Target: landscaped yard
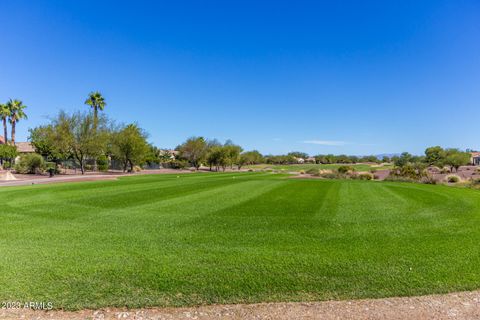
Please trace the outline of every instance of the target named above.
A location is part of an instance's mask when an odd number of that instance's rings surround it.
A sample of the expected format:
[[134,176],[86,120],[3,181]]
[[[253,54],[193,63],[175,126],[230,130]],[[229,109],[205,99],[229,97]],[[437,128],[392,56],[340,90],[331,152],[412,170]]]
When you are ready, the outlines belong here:
[[257,165],[253,165],[245,166],[244,168],[254,169],[259,170],[267,170],[269,169],[274,170],[278,170],[290,172],[298,172],[302,170],[306,171],[310,169],[328,169],[332,170],[336,169],[341,166],[349,166],[353,167],[357,171],[369,171],[373,169],[380,170],[392,169],[394,165],[384,164],[386,165],[356,164],[295,164],[285,165],[263,164],[259,164]]
[[296,301],[414,295],[480,288],[480,192],[474,190],[430,185],[344,180],[300,180],[269,173],[204,174],[134,176],[110,181],[0,188],[0,301],[52,301],[55,308],[96,308],[106,306],[127,306],[131,307],[272,301]]

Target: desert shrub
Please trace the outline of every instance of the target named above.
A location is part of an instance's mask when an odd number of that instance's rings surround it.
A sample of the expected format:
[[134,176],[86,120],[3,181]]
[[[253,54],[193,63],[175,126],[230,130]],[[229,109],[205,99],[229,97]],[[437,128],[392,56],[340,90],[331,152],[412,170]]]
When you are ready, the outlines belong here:
[[21,156],[18,162],[17,162],[15,166],[15,170],[17,173],[30,174],[34,174],[43,172],[45,169],[45,162],[42,156],[38,154],[34,153],[28,153],[30,154],[25,154]]
[[373,176],[372,174],[368,173],[360,173],[362,174],[358,174],[358,176],[357,176],[359,180],[372,180]]
[[304,173],[305,175],[305,170],[300,170],[299,173],[303,175]]
[[102,172],[108,171],[109,165],[107,156],[103,155],[102,155],[98,157],[97,162],[97,167],[99,171],[104,171]]
[[344,179],[345,177],[345,175],[343,175],[337,172],[329,172],[325,173],[322,173],[318,175],[326,179]]
[[475,179],[470,179],[467,186],[468,186],[475,189],[480,189],[480,178],[473,178]]
[[399,182],[417,182],[418,180],[408,177],[393,174],[389,174],[384,180],[384,181]]
[[450,169],[446,167],[442,167],[444,168],[440,169],[440,173],[443,174],[445,174],[450,173]]
[[432,175],[428,175],[426,176],[422,178],[421,178],[420,182],[426,184],[436,184],[437,182]]
[[307,170],[306,173],[308,174],[315,175],[319,173],[319,169],[315,168],[311,168]]
[[163,164],[162,165],[162,166],[167,167],[173,169],[184,169],[188,166],[188,162],[184,160],[173,160],[173,161]]
[[454,175],[450,175],[446,177],[446,181],[449,183],[457,183],[461,180],[460,179],[458,176]]
[[349,172],[353,172],[356,170],[351,166],[341,166],[339,167],[338,167],[337,171],[341,174],[345,174]]
[[394,176],[400,177],[407,178],[407,180],[419,181],[424,177],[428,175],[428,171],[423,168],[423,167],[416,164],[412,164],[408,163],[400,167],[398,167],[394,169],[390,172],[389,176],[393,177]]
[[3,165],[3,169],[10,169],[12,166],[10,161],[4,161],[2,167]]

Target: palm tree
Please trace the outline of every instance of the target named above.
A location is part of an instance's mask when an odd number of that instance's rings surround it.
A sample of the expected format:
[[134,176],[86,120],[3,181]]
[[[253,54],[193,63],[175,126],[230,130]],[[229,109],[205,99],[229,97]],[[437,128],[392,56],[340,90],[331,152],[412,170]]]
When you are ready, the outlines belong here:
[[3,123],[4,133],[4,141],[6,145],[8,143],[7,130],[7,121],[10,115],[10,111],[7,105],[8,104],[0,104],[0,119],[1,119]]
[[12,145],[15,145],[15,137],[16,123],[17,123],[22,119],[27,119],[27,115],[25,114],[24,109],[28,107],[24,105],[23,106],[23,102],[19,100],[15,99],[14,100],[10,99],[7,103],[7,108],[9,109],[10,113],[9,117],[9,121],[11,124],[11,139]]
[[103,111],[106,105],[105,99],[104,98],[100,92],[96,91],[95,92],[91,92],[85,102],[86,105],[88,105],[93,108],[94,112],[94,129],[98,128],[97,127],[98,121],[98,110]]
[[[95,133],[97,131],[98,121],[98,110],[103,111],[106,105],[105,99],[104,98],[100,92],[96,91],[95,92],[91,92],[85,102],[86,105],[88,105],[93,108],[94,112],[94,118],[93,129]],[[94,171],[97,171],[97,160],[98,159],[94,158]]]

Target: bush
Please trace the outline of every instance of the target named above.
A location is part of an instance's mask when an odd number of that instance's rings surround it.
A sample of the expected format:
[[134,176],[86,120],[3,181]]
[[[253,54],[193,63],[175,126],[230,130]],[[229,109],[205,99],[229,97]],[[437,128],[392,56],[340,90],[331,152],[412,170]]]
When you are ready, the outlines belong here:
[[50,172],[51,170],[53,173],[54,174],[59,174],[60,172],[60,171],[56,163],[54,162],[46,162],[45,166],[45,170]]
[[358,179],[361,180],[371,180],[373,179],[373,175],[369,173],[362,173],[358,175]]
[[3,169],[10,169],[12,166],[10,161],[4,161],[2,167],[3,165]]
[[28,154],[22,155],[19,160],[16,164],[15,166],[15,170],[17,173],[30,174],[42,173],[45,169],[46,168],[44,159],[41,155],[34,153],[30,153]]
[[314,175],[319,174],[319,169],[315,168],[311,168],[307,170],[306,173],[309,174]]
[[450,173],[450,169],[446,167],[443,167],[440,171],[441,174],[445,174]]
[[318,175],[326,179],[344,179],[345,177],[345,176],[337,172],[332,172],[328,173],[322,173]]
[[435,185],[437,182],[432,175],[428,175],[424,177],[419,181],[422,183],[427,184],[431,184]]
[[97,160],[97,166],[98,170],[103,172],[108,171],[109,167],[109,164],[107,156],[103,155],[101,155]]
[[471,179],[469,182],[468,186],[475,189],[480,189],[480,179],[478,178],[474,178],[476,179]]
[[349,172],[353,172],[356,170],[351,166],[341,166],[339,167],[338,167],[337,171],[342,174],[345,174]]
[[184,169],[188,166],[188,162],[184,160],[174,160],[172,161],[167,163],[163,163],[162,166],[166,168],[177,169]]
[[417,180],[409,177],[401,176],[393,174],[389,174],[384,180],[384,181],[397,182],[418,182]]
[[460,179],[458,176],[454,175],[450,175],[446,177],[446,181],[449,183],[457,183],[461,180]]
[[305,170],[300,170],[299,173],[303,175],[304,173],[305,175]]

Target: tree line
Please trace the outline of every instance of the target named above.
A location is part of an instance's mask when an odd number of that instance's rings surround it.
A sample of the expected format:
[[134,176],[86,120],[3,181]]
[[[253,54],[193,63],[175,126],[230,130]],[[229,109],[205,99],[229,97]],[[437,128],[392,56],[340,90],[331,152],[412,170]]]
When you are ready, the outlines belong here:
[[[4,103],[0,103],[0,120],[2,121],[3,129],[3,144],[0,144],[0,163],[3,167],[7,161],[9,166],[12,161],[18,155],[17,150],[15,146],[16,132],[16,126],[19,121],[23,119],[27,119],[27,115],[25,112],[26,107],[21,100],[15,99],[11,99]],[[10,124],[11,130],[10,140],[8,137],[8,124]]]
[[91,92],[84,104],[90,107],[90,111],[78,111],[71,113],[61,111],[46,124],[29,130],[30,134],[29,139],[36,151],[41,155],[57,165],[66,160],[72,160],[79,166],[81,173],[85,173],[87,160],[94,161],[94,171],[100,159],[103,165],[108,159],[115,159],[122,163],[124,171],[134,171],[136,166],[142,164],[150,149],[145,131],[140,128],[134,123],[117,125],[103,114],[99,114],[107,105],[101,93],[97,92]]
[[[147,133],[135,123],[118,125],[102,113],[107,105],[104,97],[99,91],[90,93],[84,103],[90,109],[68,113],[62,110],[46,124],[29,130],[29,139],[37,153],[58,166],[62,161],[71,160],[78,165],[82,174],[86,172],[86,161],[94,161],[93,170],[97,170],[97,163],[105,169],[105,163],[112,159],[120,162],[124,171],[134,171],[136,166],[144,164],[162,164],[175,168],[183,168],[191,166],[198,170],[203,164],[213,171],[224,171],[228,168],[241,168],[246,165],[263,164],[295,164],[303,161],[320,164],[344,164],[393,162],[396,168],[403,168],[418,173],[428,166],[448,167],[453,171],[470,162],[470,154],[457,149],[447,149],[437,146],[426,148],[424,156],[415,156],[405,152],[400,155],[391,157],[362,156],[321,154],[310,157],[305,153],[296,151],[283,155],[262,155],[258,150],[244,151],[242,147],[229,140],[222,143],[216,139],[209,140],[202,137],[191,137],[175,148],[176,154],[173,160],[171,154],[152,145],[147,142]],[[28,117],[25,112],[26,107],[20,100],[10,99],[6,104],[0,104],[0,118],[3,124],[5,144],[0,145],[0,162],[17,157],[15,143],[15,131],[17,122]],[[8,124],[12,125],[10,139],[8,139]]]
[[242,152],[243,148],[229,140],[224,143],[219,142],[217,139],[209,140],[202,137],[191,137],[175,149],[178,153],[178,160],[187,162],[198,170],[202,164],[206,164],[209,167],[210,171],[217,171],[221,170],[225,171],[227,167],[233,168],[235,166],[239,169],[245,165],[250,165],[262,163],[264,158],[259,152],[255,150],[246,152]]

